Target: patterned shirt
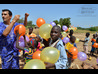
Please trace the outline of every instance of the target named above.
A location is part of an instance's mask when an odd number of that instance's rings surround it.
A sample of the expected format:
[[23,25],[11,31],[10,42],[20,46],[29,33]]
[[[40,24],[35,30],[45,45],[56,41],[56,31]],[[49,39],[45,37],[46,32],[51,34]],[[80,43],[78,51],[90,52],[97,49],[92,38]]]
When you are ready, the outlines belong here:
[[11,32],[5,37],[4,35],[3,37],[3,32],[6,28],[7,27],[9,26],[7,25],[2,22],[0,24],[0,53],[1,57],[5,59],[6,56],[6,61],[10,61],[13,56],[11,55],[15,55],[15,57],[17,53],[14,53],[18,51],[14,48],[14,45],[13,45],[16,40],[16,35],[14,33],[14,28],[18,25],[22,23],[15,23],[13,27],[12,28]]

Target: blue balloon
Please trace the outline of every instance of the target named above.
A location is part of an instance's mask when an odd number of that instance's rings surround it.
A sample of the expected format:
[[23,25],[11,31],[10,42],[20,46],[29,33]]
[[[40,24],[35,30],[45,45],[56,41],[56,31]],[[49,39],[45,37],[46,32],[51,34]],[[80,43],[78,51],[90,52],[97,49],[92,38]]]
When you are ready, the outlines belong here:
[[78,59],[81,61],[85,61],[87,59],[87,55],[83,52],[79,52],[78,55]]
[[68,29],[67,26],[62,26],[62,28],[64,31]]
[[[19,46],[21,47],[25,47],[25,45],[24,41],[19,41]],[[20,49],[16,48],[16,40],[14,43],[14,47],[17,51],[18,50]]]
[[[22,35],[20,38],[21,43],[22,42],[24,41],[24,37]],[[26,41],[29,42],[30,41],[28,37],[26,35]]]
[[51,25],[54,26],[57,24],[54,22],[50,22]]
[[71,40],[67,37],[66,37],[62,40],[64,43],[67,43]]

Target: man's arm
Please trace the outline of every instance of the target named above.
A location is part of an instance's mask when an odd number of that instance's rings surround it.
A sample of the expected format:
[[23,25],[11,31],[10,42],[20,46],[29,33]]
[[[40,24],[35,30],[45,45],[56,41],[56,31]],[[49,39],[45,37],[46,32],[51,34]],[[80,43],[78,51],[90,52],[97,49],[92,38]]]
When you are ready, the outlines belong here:
[[7,36],[10,32],[12,28],[16,21],[17,22],[19,19],[20,15],[15,15],[14,19],[12,21],[8,27],[3,31],[3,36]]
[[25,14],[24,26],[27,26],[27,18],[29,15],[30,14],[26,13]]

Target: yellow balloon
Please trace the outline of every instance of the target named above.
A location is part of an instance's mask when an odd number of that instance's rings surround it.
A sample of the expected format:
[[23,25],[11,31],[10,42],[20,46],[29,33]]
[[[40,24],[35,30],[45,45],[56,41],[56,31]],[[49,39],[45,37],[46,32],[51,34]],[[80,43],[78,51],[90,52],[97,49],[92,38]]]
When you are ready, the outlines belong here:
[[79,41],[79,39],[77,37],[75,43],[78,43]]
[[62,33],[63,37],[66,37],[67,33],[65,31],[63,32]]
[[41,60],[45,62],[48,62],[53,64],[56,63],[59,57],[60,53],[61,52],[56,49],[57,48],[51,47],[45,47],[47,48],[43,49],[40,55]]
[[59,26],[61,29],[61,25],[59,24],[56,25]]
[[73,47],[75,47],[70,43],[69,42],[66,44],[66,48],[65,49],[69,50]]
[[42,38],[46,39],[50,38],[50,34],[52,27],[52,25],[50,24],[43,24],[39,29],[39,34]]
[[70,26],[68,30],[70,33],[70,31],[72,28]]
[[44,62],[38,59],[34,59],[32,60],[31,60],[25,64],[24,69],[46,69]]

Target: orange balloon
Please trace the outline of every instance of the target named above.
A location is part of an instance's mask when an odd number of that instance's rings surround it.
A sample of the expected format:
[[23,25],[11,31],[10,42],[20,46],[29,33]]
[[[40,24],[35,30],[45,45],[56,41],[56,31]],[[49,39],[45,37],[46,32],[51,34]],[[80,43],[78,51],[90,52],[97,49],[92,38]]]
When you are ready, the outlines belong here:
[[68,52],[67,54],[68,58],[77,59],[77,55],[73,56],[75,55],[71,56]]
[[32,57],[32,59],[40,59],[40,57],[41,51],[38,51],[34,52],[34,53]]
[[42,18],[38,18],[36,22],[37,26],[39,27],[44,24],[45,24],[45,20]]
[[21,36],[25,35],[26,31],[26,29],[24,25],[20,24],[21,25],[17,25],[14,29],[14,33],[16,34],[17,29],[19,32],[19,34],[21,34],[19,38],[19,40]]
[[98,43],[94,43],[93,47],[98,48]]
[[72,59],[77,59],[77,55],[75,56],[73,56]]
[[21,50],[18,51],[21,52]]
[[73,56],[76,56],[78,53],[78,49],[76,47],[72,47],[69,51],[72,55],[73,53]]

